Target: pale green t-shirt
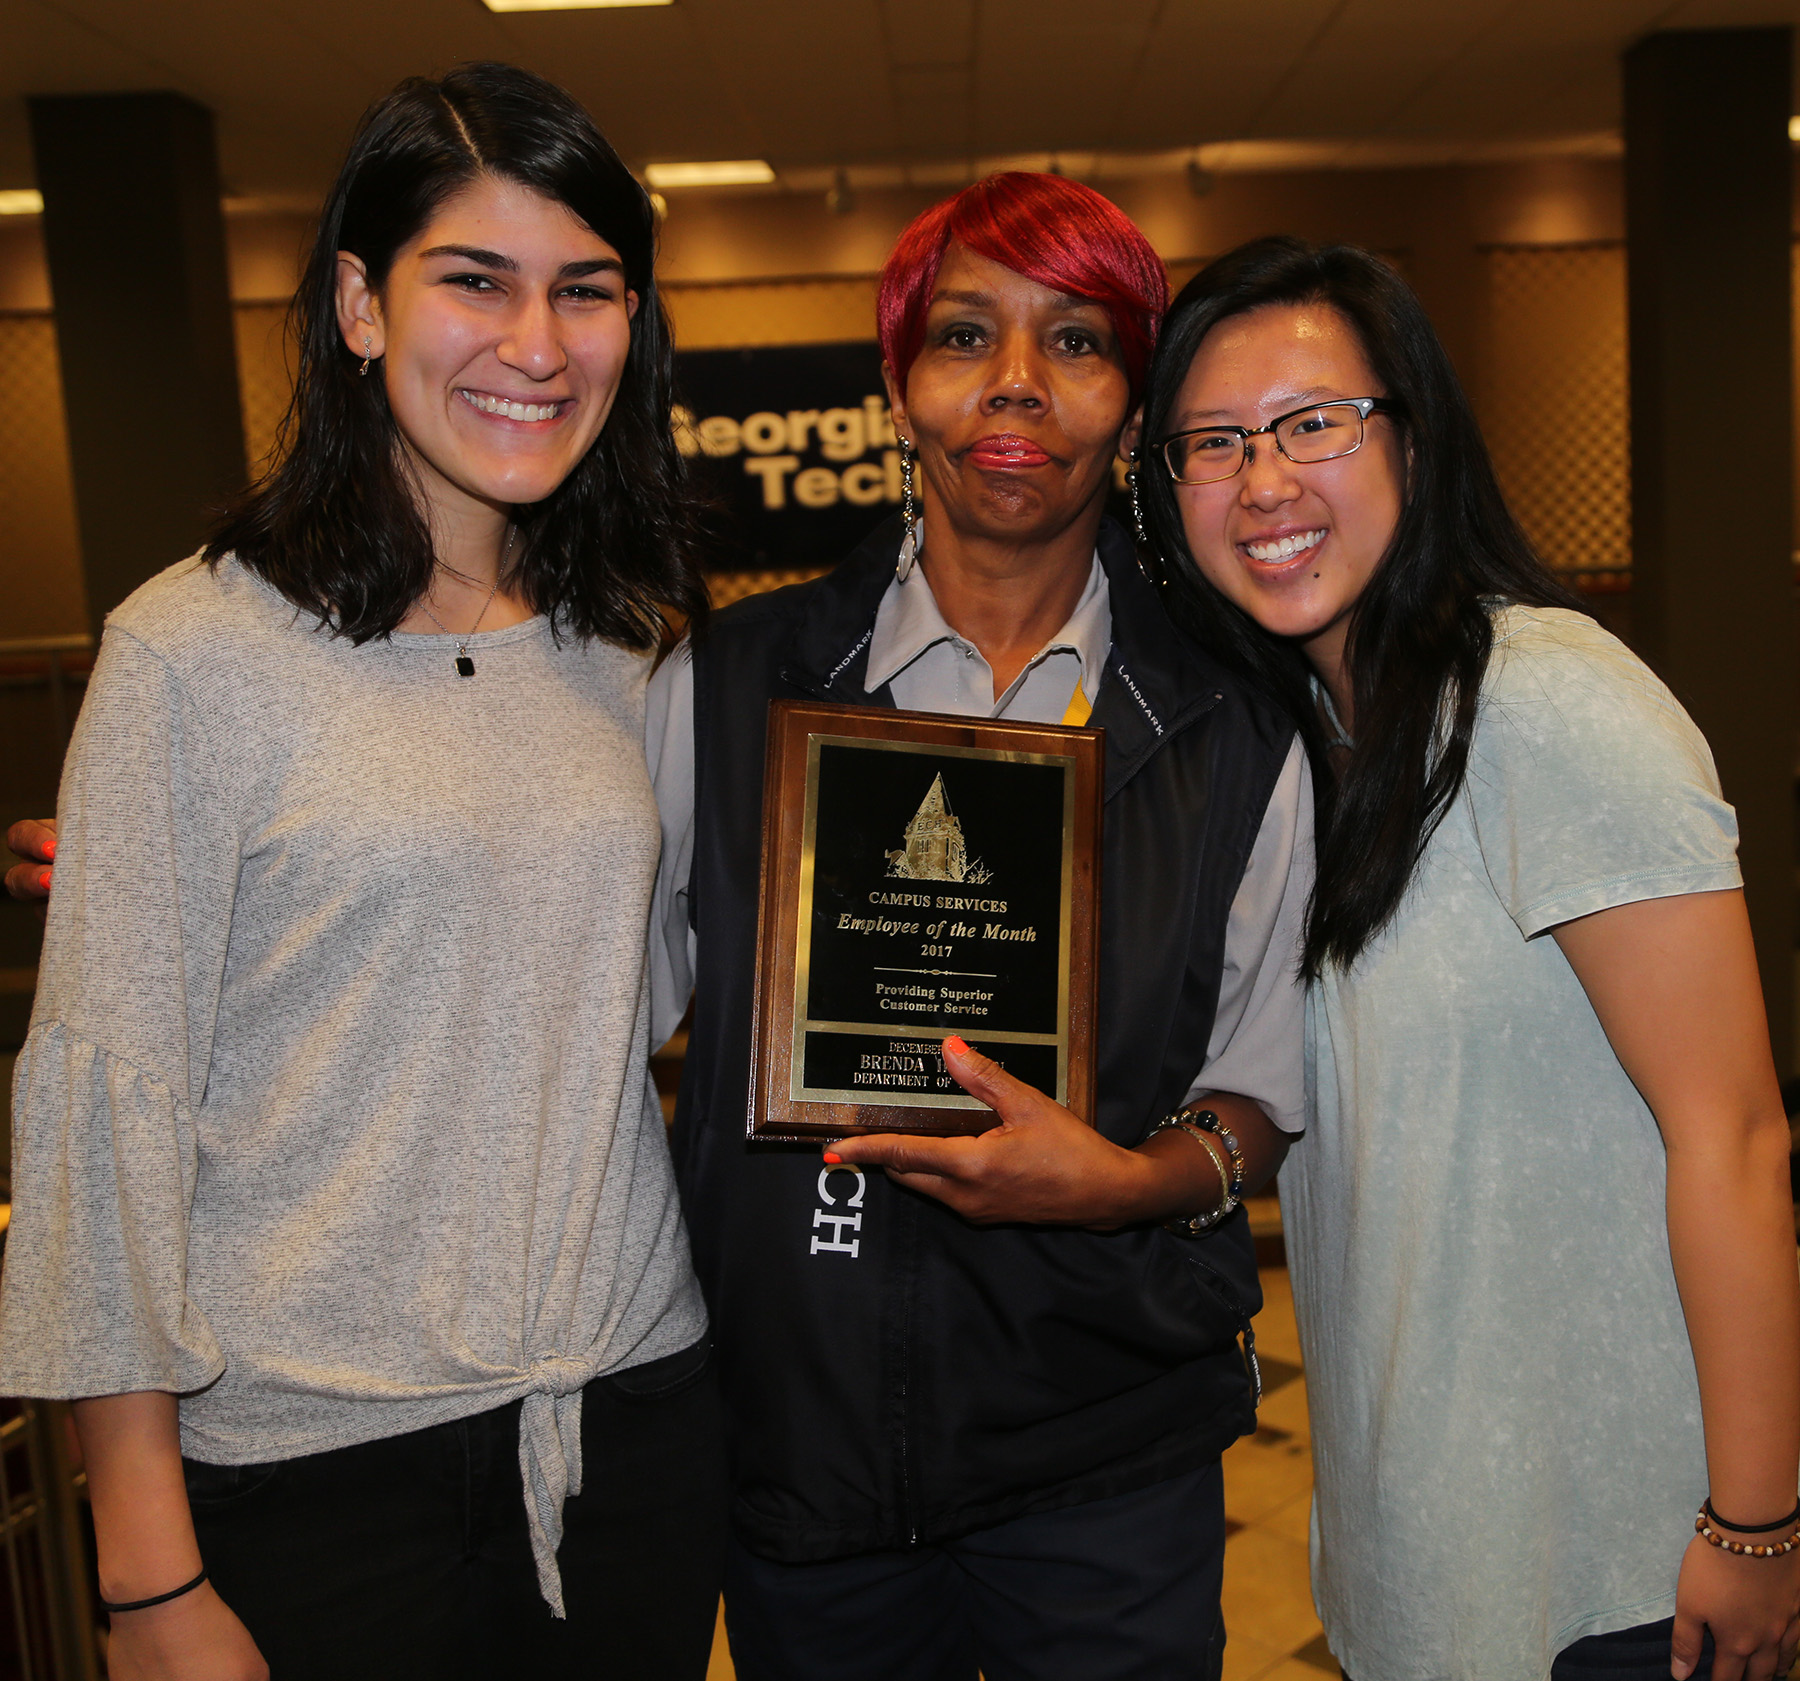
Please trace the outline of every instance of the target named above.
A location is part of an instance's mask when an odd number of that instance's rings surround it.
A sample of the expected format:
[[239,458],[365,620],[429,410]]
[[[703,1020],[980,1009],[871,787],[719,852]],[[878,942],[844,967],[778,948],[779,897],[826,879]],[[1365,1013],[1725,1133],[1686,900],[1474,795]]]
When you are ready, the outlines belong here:
[[1678,1567],[1707,1483],[1695,1371],[1672,1272],[1665,1217],[1665,1152],[1653,1117],[1617,1060],[1581,986],[1548,929],[1623,902],[1739,887],[1735,826],[1704,739],[1663,684],[1618,641],[1575,612],[1513,608],[1500,611],[1466,779],[1395,918],[1349,973],[1334,972],[1312,990],[1308,1015],[1309,1131],[1283,1167],[1281,1190],[1312,1414],[1317,1477],[1313,1522],[1314,1593],[1332,1649],[1356,1681],[1539,1681],[1573,1640],[1671,1616]]

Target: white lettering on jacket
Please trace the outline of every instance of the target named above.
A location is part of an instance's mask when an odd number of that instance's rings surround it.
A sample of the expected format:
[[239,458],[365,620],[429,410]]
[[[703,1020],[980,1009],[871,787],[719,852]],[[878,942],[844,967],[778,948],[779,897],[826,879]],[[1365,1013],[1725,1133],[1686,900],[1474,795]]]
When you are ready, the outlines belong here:
[[[810,1254],[828,1253],[845,1254],[852,1258],[859,1256],[860,1238],[845,1239],[845,1229],[860,1231],[862,1213],[829,1214],[824,1207],[813,1210],[812,1224],[815,1234],[810,1239]],[[826,1166],[819,1174],[817,1188],[820,1201],[833,1208],[841,1201],[848,1209],[861,1210],[868,1182],[861,1170],[847,1164]],[[856,1181],[852,1193],[842,1199],[832,1194],[829,1181],[834,1172],[849,1172]],[[831,1227],[830,1239],[822,1238],[816,1232],[825,1227]]]

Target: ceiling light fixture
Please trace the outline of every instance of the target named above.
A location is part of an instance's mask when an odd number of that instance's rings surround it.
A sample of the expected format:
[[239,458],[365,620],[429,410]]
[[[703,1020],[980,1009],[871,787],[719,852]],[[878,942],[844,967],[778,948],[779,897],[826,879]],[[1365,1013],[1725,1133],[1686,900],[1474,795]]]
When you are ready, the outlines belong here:
[[42,194],[32,189],[0,190],[0,216],[13,215],[39,215],[43,209]]
[[555,10],[598,9],[670,5],[674,0],[483,0],[489,10],[498,13]]
[[702,162],[651,163],[645,167],[645,177],[653,189],[735,185],[769,184],[775,180],[775,173],[769,164],[761,159]]
[[1794,116],[1789,119],[1788,130],[1789,142],[1800,143],[1800,116]]

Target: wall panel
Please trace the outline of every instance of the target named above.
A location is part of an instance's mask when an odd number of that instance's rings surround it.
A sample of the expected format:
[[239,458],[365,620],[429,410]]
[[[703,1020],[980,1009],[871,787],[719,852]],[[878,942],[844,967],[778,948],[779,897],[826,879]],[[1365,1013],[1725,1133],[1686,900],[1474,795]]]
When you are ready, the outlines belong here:
[[876,275],[718,284],[664,284],[662,291],[680,349],[716,349],[871,340],[876,336],[875,313]]
[[1483,252],[1486,280],[1481,417],[1503,488],[1526,531],[1551,566],[1601,582],[1621,581],[1630,566],[1629,458],[1624,249],[1607,243],[1563,246],[1491,247]]
[[88,629],[54,320],[48,313],[0,314],[0,640],[78,634]]
[[236,303],[234,317],[238,373],[246,441],[246,458],[252,477],[261,473],[275,445],[278,430],[291,394],[292,371],[285,335],[286,303]]

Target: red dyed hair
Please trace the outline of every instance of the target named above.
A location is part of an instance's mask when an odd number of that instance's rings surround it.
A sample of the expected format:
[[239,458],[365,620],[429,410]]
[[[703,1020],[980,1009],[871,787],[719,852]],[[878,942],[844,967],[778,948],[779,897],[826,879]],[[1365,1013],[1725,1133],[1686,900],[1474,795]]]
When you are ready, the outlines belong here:
[[1050,174],[1009,172],[988,176],[920,215],[904,231],[882,270],[877,303],[878,334],[883,355],[901,385],[923,345],[928,308],[943,258],[952,241],[1053,290],[1083,297],[1106,308],[1114,324],[1134,398],[1138,395],[1168,300],[1167,277],[1160,259],[1136,225],[1103,195],[1078,182]]

